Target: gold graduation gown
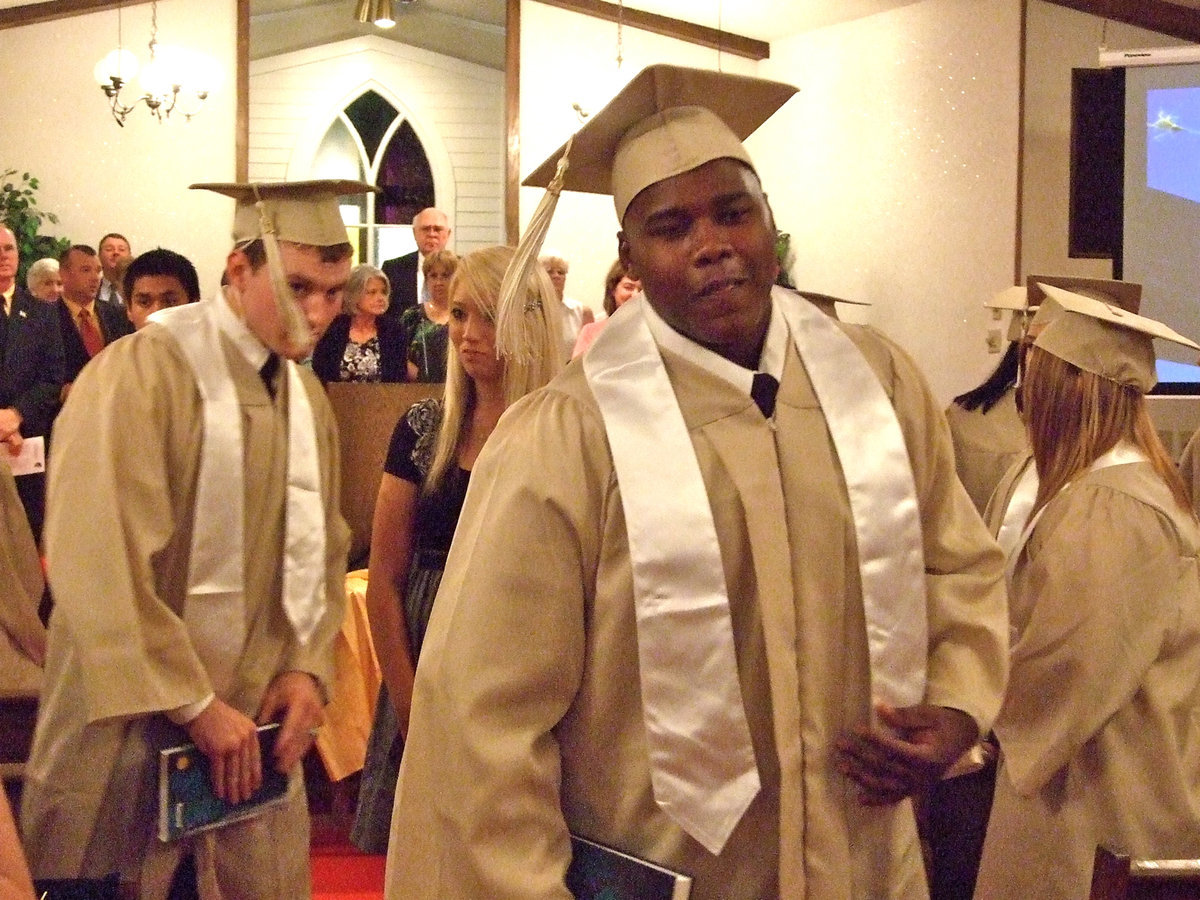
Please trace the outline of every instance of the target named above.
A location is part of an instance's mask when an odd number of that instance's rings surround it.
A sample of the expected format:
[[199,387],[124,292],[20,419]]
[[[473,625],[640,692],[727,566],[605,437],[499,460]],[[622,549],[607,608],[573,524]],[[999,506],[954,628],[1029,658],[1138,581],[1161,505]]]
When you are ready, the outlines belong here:
[[[760,900],[776,896],[824,898],[925,897],[926,890],[911,805],[869,809],[856,803],[854,786],[835,770],[834,740],[844,729],[867,722],[870,707],[867,650],[853,524],[825,421],[799,358],[790,344],[772,428],[748,397],[703,369],[664,350],[665,364],[690,432],[712,506],[729,593],[740,682],[763,788],[719,854],[713,857],[658,809],[651,789],[641,705],[633,591],[625,519],[600,413],[577,362],[545,389],[525,398],[506,413],[478,460],[425,641],[416,680],[412,718],[398,785],[386,876],[386,896],[395,900],[538,900],[570,897],[562,881],[570,858],[569,830],[693,875],[695,900]],[[881,338],[850,326],[898,409],[921,503],[928,581],[930,650],[927,701],[965,710],[986,730],[999,706],[1006,668],[1001,557],[955,476],[947,426],[910,360]]]
[[1104,842],[1140,857],[1196,856],[1200,840],[1200,529],[1176,504],[1167,487],[1148,463],[1138,462],[1092,471],[1049,501],[1017,559],[1012,582],[1011,615],[1014,634],[1010,688],[995,726],[1003,754],[975,897],[1072,900],[1088,895],[1096,844]]
[[979,409],[967,410],[952,402],[945,411],[952,438],[957,474],[979,512],[983,514],[993,490],[1011,465],[1028,452],[1028,440],[1025,427],[1016,408],[1015,391],[1010,389],[986,413]]
[[[156,768],[144,732],[166,720],[159,713],[201,700],[214,690],[181,619],[187,588],[195,496],[203,430],[202,403],[191,368],[167,329],[154,324],[112,345],[84,369],[56,423],[49,485],[46,536],[50,579],[56,605],[51,620],[46,682],[25,788],[21,828],[36,878],[102,877],[117,870],[143,882],[143,896],[163,896],[181,844],[160,844],[155,834],[157,803],[152,780]],[[287,463],[287,378],[281,376],[274,404],[256,371],[223,335],[222,346],[241,406],[245,468],[245,586],[247,635],[233,683],[222,699],[253,718],[268,684],[279,672],[302,669],[328,685],[332,672],[332,643],[344,613],[343,581],[349,533],[339,513],[336,426],[325,396],[310,373],[302,373],[314,415],[327,534],[327,610],[308,646],[300,646],[282,607],[283,514]],[[308,823],[302,779],[293,778],[291,802],[263,816],[204,834],[194,842],[202,897],[294,898],[308,896]]]
[[39,692],[42,680],[42,669],[34,660],[35,649],[44,647],[46,637],[44,627],[38,617],[38,609],[44,586],[41,565],[36,545],[10,469],[6,463],[0,462],[0,696],[34,696]]
[[1178,463],[1179,471],[1191,493],[1193,508],[1200,512],[1200,430],[1196,431],[1188,441],[1182,452]]
[[[1031,449],[1027,449],[1025,453],[1015,459],[997,482],[983,514],[985,524],[992,535],[997,536],[1005,523],[1005,517],[1011,505],[1027,469],[1035,466]],[[1010,528],[1022,529],[1026,523],[1025,518],[1014,518],[1009,524]]]

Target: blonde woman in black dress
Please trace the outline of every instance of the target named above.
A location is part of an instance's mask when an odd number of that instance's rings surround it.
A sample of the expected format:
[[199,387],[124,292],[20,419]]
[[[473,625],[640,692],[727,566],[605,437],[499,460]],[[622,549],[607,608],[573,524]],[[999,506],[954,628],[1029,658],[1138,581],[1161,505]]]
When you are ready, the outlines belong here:
[[411,704],[413,679],[423,637],[469,482],[473,463],[504,410],[519,398],[547,383],[561,368],[559,304],[548,278],[539,267],[527,287],[526,314],[533,338],[528,360],[496,359],[494,320],[497,294],[514,249],[495,246],[461,258],[450,287],[448,376],[444,400],[425,400],[411,407],[394,431],[377,500],[373,525],[366,599],[372,635],[383,678],[365,764],[356,819],[350,838],[362,851],[386,853],[396,781]]

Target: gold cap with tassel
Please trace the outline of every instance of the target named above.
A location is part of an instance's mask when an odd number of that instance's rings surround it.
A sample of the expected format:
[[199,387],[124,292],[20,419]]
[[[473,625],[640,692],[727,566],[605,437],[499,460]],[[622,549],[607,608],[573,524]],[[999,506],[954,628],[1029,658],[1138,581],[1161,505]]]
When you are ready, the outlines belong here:
[[295,302],[280,258],[279,241],[320,248],[348,243],[347,231],[338,206],[338,196],[377,191],[374,186],[351,180],[322,179],[292,182],[224,183],[198,183],[190,185],[190,189],[209,190],[235,199],[236,204],[232,237],[236,245],[262,238],[276,303],[290,343],[297,347],[310,346],[312,338],[309,325]]
[[720,158],[735,158],[753,170],[753,164],[742,142],[799,90],[793,85],[708,70],[661,64],[645,68],[558,150],[527,177],[523,184],[547,189],[520,241],[516,255],[504,279],[498,304],[496,344],[500,356],[523,355],[528,342],[517,308],[523,305],[524,283],[535,265],[562,189],[613,195],[618,219],[622,219],[629,204],[645,188]]

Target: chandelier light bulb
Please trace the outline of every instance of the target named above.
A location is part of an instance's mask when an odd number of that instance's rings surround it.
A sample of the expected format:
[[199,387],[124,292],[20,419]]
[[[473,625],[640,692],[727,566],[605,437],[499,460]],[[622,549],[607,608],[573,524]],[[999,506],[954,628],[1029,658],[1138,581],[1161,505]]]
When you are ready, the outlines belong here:
[[139,66],[136,56],[132,51],[118,48],[113,50],[100,60],[94,68],[93,73],[96,82],[106,88],[111,87],[114,79],[119,80],[122,84],[127,83],[137,74]]
[[221,70],[215,59],[201,52],[192,50],[185,50],[186,61],[184,89],[199,95],[205,95],[221,87]]
[[147,95],[153,98],[163,98],[172,93],[172,88],[178,84],[176,69],[168,48],[156,48],[155,55],[142,70],[139,80],[142,91]]

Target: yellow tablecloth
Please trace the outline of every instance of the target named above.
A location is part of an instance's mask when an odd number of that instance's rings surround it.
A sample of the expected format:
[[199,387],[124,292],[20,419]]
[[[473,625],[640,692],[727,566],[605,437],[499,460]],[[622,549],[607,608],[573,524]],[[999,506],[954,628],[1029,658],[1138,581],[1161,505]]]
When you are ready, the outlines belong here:
[[365,596],[367,583],[367,570],[356,570],[346,575],[347,612],[341,631],[335,641],[335,679],[325,711],[326,720],[318,732],[315,745],[331,781],[338,781],[362,769],[377,696],[381,682],[381,676],[368,624]]

